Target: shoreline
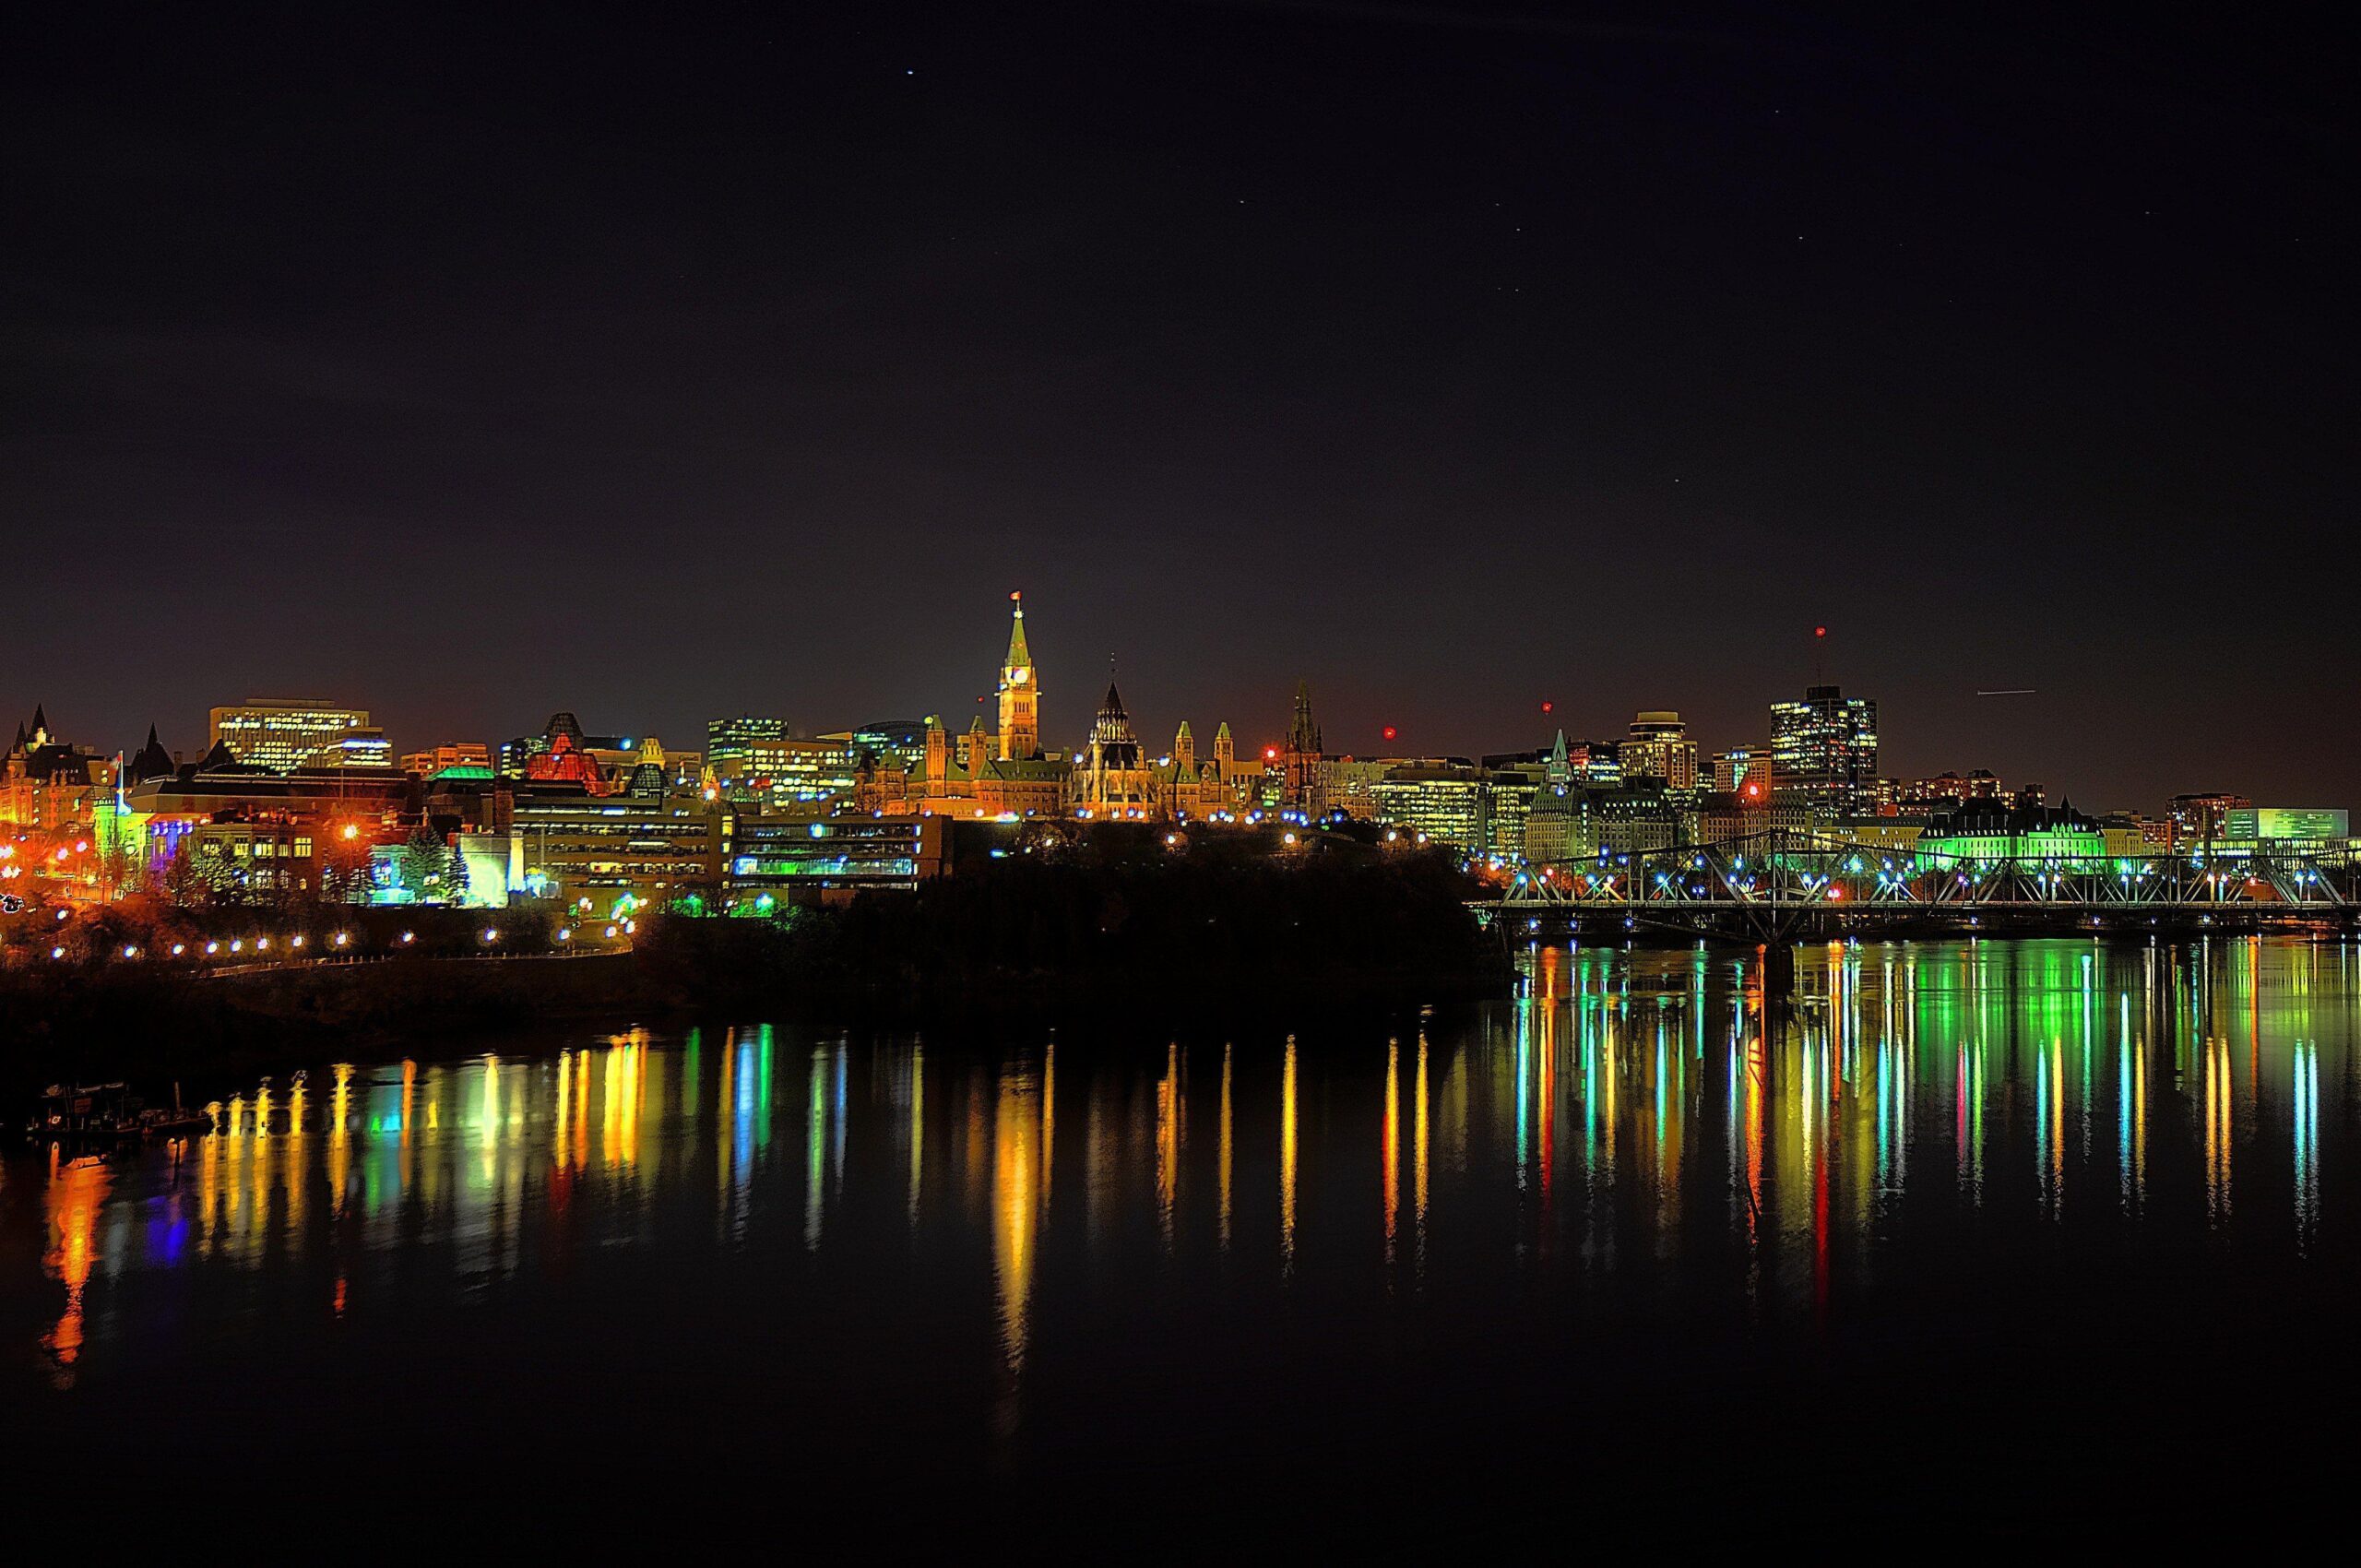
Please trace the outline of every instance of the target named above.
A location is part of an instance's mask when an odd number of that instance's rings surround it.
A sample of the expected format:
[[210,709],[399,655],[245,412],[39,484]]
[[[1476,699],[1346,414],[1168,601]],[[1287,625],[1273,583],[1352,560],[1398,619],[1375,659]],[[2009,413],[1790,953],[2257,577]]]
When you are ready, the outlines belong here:
[[104,971],[85,975],[0,975],[0,1127],[18,1127],[17,1111],[50,1084],[126,1081],[153,1103],[177,1080],[186,1091],[378,1054],[437,1059],[436,1039],[530,1034],[599,1019],[673,1029],[757,1018],[855,1030],[1047,1025],[1098,1016],[1191,1026],[1240,1006],[1360,1016],[1469,1004],[1512,993],[1508,976],[1391,972],[1100,974],[1006,973],[916,988],[832,980],[796,987],[710,974],[683,977],[677,964],[650,964],[645,955],[628,952],[567,957],[418,958],[213,975]]

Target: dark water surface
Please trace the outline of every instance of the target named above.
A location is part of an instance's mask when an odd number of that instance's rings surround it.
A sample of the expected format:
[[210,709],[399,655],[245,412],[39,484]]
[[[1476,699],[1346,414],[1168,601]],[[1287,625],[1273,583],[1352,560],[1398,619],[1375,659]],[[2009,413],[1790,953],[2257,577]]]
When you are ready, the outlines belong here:
[[871,1035],[765,1025],[582,1034],[521,1053],[469,1055],[467,1039],[421,1039],[416,1060],[337,1065],[223,1107],[219,1133],[112,1163],[12,1154],[0,1172],[0,1418],[47,1458],[117,1483],[552,1475],[640,1520],[711,1506],[714,1487],[772,1510],[861,1509],[872,1528],[950,1529],[972,1508],[1144,1511],[1124,1550],[1144,1556],[1275,1503],[1303,1520],[1459,1530],[1538,1509],[1588,1533],[1803,1528],[1825,1511],[1946,1529],[2201,1512],[2222,1486],[2327,1486],[2347,1462],[2361,1253],[2361,944],[2236,940],[2181,949],[2069,942],[1871,944],[1806,952],[1794,1009],[1765,1008],[1748,959],[1730,951],[1543,950],[1519,1001],[1418,1016],[1311,1008],[1157,1034],[1117,1016],[1049,1027]]

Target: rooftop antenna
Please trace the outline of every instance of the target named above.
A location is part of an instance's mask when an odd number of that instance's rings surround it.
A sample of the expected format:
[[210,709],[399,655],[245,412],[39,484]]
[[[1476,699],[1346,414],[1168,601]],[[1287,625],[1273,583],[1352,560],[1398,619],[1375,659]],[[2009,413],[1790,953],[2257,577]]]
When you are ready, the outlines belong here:
[[1828,635],[1827,625],[1821,624],[1814,627],[1813,635],[1815,659],[1813,685],[1824,684],[1821,647]]

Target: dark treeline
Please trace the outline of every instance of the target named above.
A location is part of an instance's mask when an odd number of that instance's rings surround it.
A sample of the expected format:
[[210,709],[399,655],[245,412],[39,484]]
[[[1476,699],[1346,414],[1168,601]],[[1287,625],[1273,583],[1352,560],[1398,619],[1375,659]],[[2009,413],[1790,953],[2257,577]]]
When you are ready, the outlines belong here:
[[801,911],[789,922],[662,921],[641,947],[653,980],[672,994],[867,996],[895,1002],[1036,998],[1048,992],[1099,987],[1230,993],[1309,989],[1446,998],[1504,991],[1512,972],[1501,944],[1483,932],[1465,905],[1469,885],[1443,854],[1307,853],[1299,857],[1163,851],[1160,835],[1101,827],[1081,848],[1014,855],[925,885],[916,895],[863,897],[840,909]]
[[[909,894],[865,894],[846,906],[765,919],[659,917],[642,925],[633,951],[595,957],[538,957],[551,947],[547,917],[518,909],[497,917],[498,943],[484,942],[485,916],[465,910],[338,910],[304,927],[347,931],[368,958],[222,975],[196,964],[122,960],[120,947],[207,935],[203,922],[146,923],[111,914],[63,962],[21,956],[0,969],[0,1087],[13,1103],[47,1082],[125,1077],[152,1093],[182,1079],[193,1089],[280,1068],[383,1052],[427,1056],[465,1054],[476,1034],[588,1019],[631,1022],[699,1014],[881,1021],[981,1004],[1056,1010],[1071,1000],[1121,995],[1127,1011],[1190,1012],[1287,997],[1387,1005],[1501,994],[1513,973],[1503,947],[1465,909],[1469,885],[1442,853],[1383,854],[1347,840],[1277,856],[1223,842],[1173,849],[1158,830],[1099,827],[1085,835],[1043,834],[1005,858],[981,861]],[[233,921],[214,936],[252,930]]]

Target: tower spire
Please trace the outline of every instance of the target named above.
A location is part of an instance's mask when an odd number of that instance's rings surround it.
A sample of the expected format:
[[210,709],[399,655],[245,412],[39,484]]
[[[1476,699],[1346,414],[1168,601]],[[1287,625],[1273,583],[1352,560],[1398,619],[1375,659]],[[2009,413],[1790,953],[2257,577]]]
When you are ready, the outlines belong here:
[[1032,662],[1026,636],[1025,619],[1021,590],[1011,592],[1010,598],[1014,606],[1012,627],[1005,662],[1007,668],[1013,670],[1029,668]]
[[1034,667],[1026,638],[1021,591],[1013,591],[1010,596],[1013,606],[1011,634],[998,688],[998,754],[1001,761],[1028,760],[1039,754],[1038,671]]

